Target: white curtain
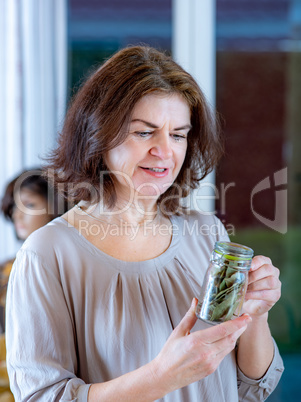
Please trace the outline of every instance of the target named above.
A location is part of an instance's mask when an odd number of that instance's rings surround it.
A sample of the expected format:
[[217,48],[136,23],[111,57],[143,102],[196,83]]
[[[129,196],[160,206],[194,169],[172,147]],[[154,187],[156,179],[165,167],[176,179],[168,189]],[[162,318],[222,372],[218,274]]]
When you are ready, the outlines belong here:
[[[172,6],[173,16],[172,49],[173,58],[186,70],[193,76],[198,83],[212,107],[215,108],[216,58],[216,5],[214,0],[173,0]],[[199,188],[193,191],[188,203],[191,209],[196,209],[206,214],[210,214],[215,213],[215,200],[218,195],[218,190],[215,186],[215,175],[213,171],[201,182]]]
[[[1,197],[8,181],[24,169],[41,165],[41,160],[55,144],[57,132],[65,114],[67,83],[67,0],[0,0],[0,185]],[[13,256],[20,245],[15,238],[11,224],[6,223],[1,215],[0,220],[0,261]]]

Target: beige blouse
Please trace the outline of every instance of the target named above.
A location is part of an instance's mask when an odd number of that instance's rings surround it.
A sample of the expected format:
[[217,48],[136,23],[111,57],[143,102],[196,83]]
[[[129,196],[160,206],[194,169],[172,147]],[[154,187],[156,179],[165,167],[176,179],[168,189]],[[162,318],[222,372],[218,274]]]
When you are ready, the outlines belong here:
[[[170,246],[162,255],[150,260],[139,262],[124,262],[105,254],[94,246],[62,218],[58,218],[32,234],[19,252],[10,277],[7,304],[7,358],[11,387],[17,401],[87,401],[88,384],[110,380],[149,362],[156,357],[172,331],[187,311],[194,296],[198,297],[203,279],[215,241],[227,239],[227,235],[219,220],[212,216],[202,216],[194,211],[183,217],[172,217],[173,235]],[[246,378],[236,367],[235,351],[228,355],[213,374],[186,387],[166,395],[161,401],[168,402],[195,402],[199,401],[214,402],[257,401],[264,400],[276,386],[284,369],[276,344],[274,360],[265,376],[257,381]],[[209,325],[198,320],[193,330],[203,329]]]

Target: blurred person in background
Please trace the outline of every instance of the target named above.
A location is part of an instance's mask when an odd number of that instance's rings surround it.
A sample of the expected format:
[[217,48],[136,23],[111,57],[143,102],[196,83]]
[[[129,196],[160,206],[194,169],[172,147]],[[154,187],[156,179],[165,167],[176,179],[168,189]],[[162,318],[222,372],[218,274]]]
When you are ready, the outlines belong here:
[[[23,172],[16,177],[7,185],[1,201],[1,211],[6,219],[13,224],[17,239],[24,242],[32,232],[43,226],[61,214],[66,211],[65,202],[61,202],[56,193],[48,184],[47,180],[43,177],[41,169],[31,169]],[[9,388],[8,379],[5,361],[6,356],[5,343],[5,313],[6,291],[9,277],[15,257],[14,257],[0,263],[0,323],[1,327],[0,346],[0,402],[10,401],[14,400]]]

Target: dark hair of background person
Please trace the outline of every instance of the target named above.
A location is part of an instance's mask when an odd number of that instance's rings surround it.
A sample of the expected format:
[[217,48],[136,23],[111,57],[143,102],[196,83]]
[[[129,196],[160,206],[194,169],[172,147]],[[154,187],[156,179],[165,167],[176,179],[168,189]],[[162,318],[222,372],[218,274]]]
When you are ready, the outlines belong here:
[[14,191],[19,190],[26,189],[45,198],[48,202],[48,207],[47,214],[53,219],[59,216],[67,210],[66,201],[59,196],[54,188],[50,186],[50,185],[43,175],[43,171],[39,168],[35,169],[25,170],[11,181],[7,186],[3,197],[1,201],[1,209],[6,219],[12,222],[13,220],[13,212],[15,205]]
[[178,94],[184,98],[190,107],[192,128],[188,136],[188,147],[184,163],[174,184],[159,198],[158,203],[164,206],[165,213],[181,213],[180,199],[187,196],[191,190],[197,187],[199,181],[215,168],[223,152],[223,148],[218,121],[215,114],[208,105],[203,93],[193,78],[167,55],[147,46],[132,46],[119,51],[109,59],[94,73],[86,81],[75,96],[67,113],[64,125],[58,141],[58,146],[48,158],[49,165],[45,167],[45,173],[55,171],[51,179],[63,194],[75,203],[81,201],[98,202],[102,199],[106,206],[113,207],[116,202],[116,194],[111,174],[107,172],[104,156],[108,151],[122,143],[126,138],[132,110],[138,101],[145,95],[157,93],[165,95]]

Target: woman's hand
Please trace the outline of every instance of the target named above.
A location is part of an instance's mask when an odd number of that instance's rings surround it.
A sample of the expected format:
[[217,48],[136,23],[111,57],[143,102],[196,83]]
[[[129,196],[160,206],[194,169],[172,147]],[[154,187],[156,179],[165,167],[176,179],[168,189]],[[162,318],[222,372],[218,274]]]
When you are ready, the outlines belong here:
[[155,359],[140,368],[109,381],[90,385],[88,399],[90,401],[134,401],[148,402],[160,399],[170,392],[188,385],[205,377],[215,371],[224,357],[233,350],[238,338],[246,329],[251,317],[246,314],[234,320],[210,327],[207,329],[190,333],[197,320],[195,313],[198,300],[194,298],[189,310],[167,340],[161,351]]
[[197,303],[197,299],[193,299],[190,309],[168,339],[162,350],[154,361],[155,367],[154,372],[156,372],[159,383],[163,383],[167,393],[199,380],[214,372],[224,357],[234,349],[237,339],[246,329],[251,318],[246,314],[236,319],[199,331],[190,334],[190,332],[197,320],[195,314],[195,310]]
[[253,258],[251,268],[249,274],[249,280],[248,287],[243,308],[244,312],[249,314],[254,317],[257,316],[261,316],[268,312],[279,299],[281,294],[281,283],[279,279],[279,272],[278,268],[274,267],[270,259],[263,256],[257,256]]

